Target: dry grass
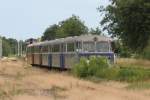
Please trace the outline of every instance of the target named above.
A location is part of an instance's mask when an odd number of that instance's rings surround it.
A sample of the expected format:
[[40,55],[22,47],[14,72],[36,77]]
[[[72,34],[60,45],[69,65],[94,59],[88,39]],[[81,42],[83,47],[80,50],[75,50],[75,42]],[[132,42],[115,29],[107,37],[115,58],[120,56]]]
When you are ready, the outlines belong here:
[[138,67],[150,68],[150,61],[149,60],[137,59],[136,59],[122,58],[121,59],[117,59],[117,64],[118,66],[127,67],[129,66]]
[[150,96],[150,90],[144,91],[145,90],[137,91],[128,90],[125,88],[129,85],[127,83],[111,82],[107,82],[107,81],[99,83],[95,83],[88,81],[77,79],[71,76],[70,76],[65,72],[53,71],[49,71],[46,69],[42,69],[34,67],[28,66],[24,61],[16,60],[18,61],[7,60],[9,61],[4,60],[6,61],[0,61],[0,100],[99,100],[100,98],[103,100],[149,100]]

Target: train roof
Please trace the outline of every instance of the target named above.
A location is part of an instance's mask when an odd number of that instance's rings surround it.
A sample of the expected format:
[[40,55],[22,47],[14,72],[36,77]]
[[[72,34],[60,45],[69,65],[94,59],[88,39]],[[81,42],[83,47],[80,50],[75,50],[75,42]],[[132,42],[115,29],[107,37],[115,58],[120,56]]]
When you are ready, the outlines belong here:
[[107,36],[94,35],[89,34],[87,35],[76,36],[63,38],[47,41],[46,41],[35,43],[28,45],[28,47],[36,46],[40,46],[44,45],[53,44],[66,43],[78,41],[88,42],[95,41],[107,41],[105,42],[110,41],[112,41],[112,38],[106,37]]

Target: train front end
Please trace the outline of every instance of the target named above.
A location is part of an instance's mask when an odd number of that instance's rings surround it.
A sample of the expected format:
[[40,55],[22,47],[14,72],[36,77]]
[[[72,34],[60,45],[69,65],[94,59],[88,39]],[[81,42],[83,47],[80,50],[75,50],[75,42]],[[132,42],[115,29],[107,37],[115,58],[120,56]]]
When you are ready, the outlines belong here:
[[94,37],[90,36],[92,37],[81,39],[83,40],[78,42],[77,51],[76,49],[79,59],[83,57],[88,58],[92,57],[90,56],[100,57],[104,57],[108,58],[108,59],[111,64],[115,63],[115,54],[112,50],[112,45],[111,47],[112,41],[112,40],[113,39],[104,37],[96,36],[92,36]]

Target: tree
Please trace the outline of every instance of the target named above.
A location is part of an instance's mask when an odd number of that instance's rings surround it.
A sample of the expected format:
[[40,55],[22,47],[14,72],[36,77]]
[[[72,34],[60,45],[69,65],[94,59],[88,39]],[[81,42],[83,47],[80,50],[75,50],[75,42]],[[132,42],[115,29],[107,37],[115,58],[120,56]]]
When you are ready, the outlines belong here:
[[104,30],[107,30],[109,34],[113,36],[113,37],[117,37],[121,39],[125,45],[126,45],[134,51],[142,52],[143,50],[147,45],[150,38],[150,1],[148,0],[110,0],[111,2],[111,4],[106,7],[107,8],[101,9],[99,7],[99,11],[102,13],[104,10],[105,16],[101,22],[101,25],[104,26]]
[[57,24],[52,25],[46,29],[44,33],[43,32],[42,41],[47,40],[52,40],[58,38],[63,38],[69,36],[78,36],[82,34],[86,34],[88,33],[88,29],[84,24],[84,22],[80,20],[80,18],[74,15],[73,16],[63,21],[59,22],[58,26]]
[[9,56],[11,52],[11,48],[9,43],[7,39],[4,37],[2,37],[2,47],[3,51],[2,52],[2,56]]
[[91,28],[90,32],[88,33],[95,35],[102,35],[102,34],[101,30],[97,27],[96,29]]
[[42,41],[47,40],[52,40],[56,38],[56,34],[59,27],[59,26],[55,24],[53,25],[52,25],[46,29],[44,33],[43,32]]
[[11,49],[10,52],[11,55],[13,55],[17,54],[17,45],[18,43],[16,39],[8,38],[10,39],[7,39],[9,45]]
[[60,22],[59,25],[60,27],[57,32],[57,37],[59,38],[63,38],[69,36],[78,36],[82,34],[87,34],[88,32],[88,28],[84,25],[84,21],[83,23],[79,18],[79,17],[73,15],[73,16],[65,20]]
[[12,38],[8,38],[2,37],[2,50],[3,48],[2,53],[3,55],[1,56],[5,56],[16,55],[17,53],[18,44],[17,46],[18,43],[17,40]]

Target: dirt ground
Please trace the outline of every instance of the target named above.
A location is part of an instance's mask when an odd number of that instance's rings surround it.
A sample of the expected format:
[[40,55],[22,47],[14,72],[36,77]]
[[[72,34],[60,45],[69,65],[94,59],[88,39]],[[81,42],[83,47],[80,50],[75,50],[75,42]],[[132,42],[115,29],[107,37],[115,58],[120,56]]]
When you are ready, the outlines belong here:
[[113,82],[106,82],[94,83],[89,81],[81,80],[72,76],[67,73],[69,72],[63,72],[45,69],[36,67],[32,67],[28,65],[23,61],[19,60],[15,61],[16,60],[2,60],[4,61],[0,61],[0,100],[150,100],[150,90],[130,90],[125,87],[129,84],[125,83]]

